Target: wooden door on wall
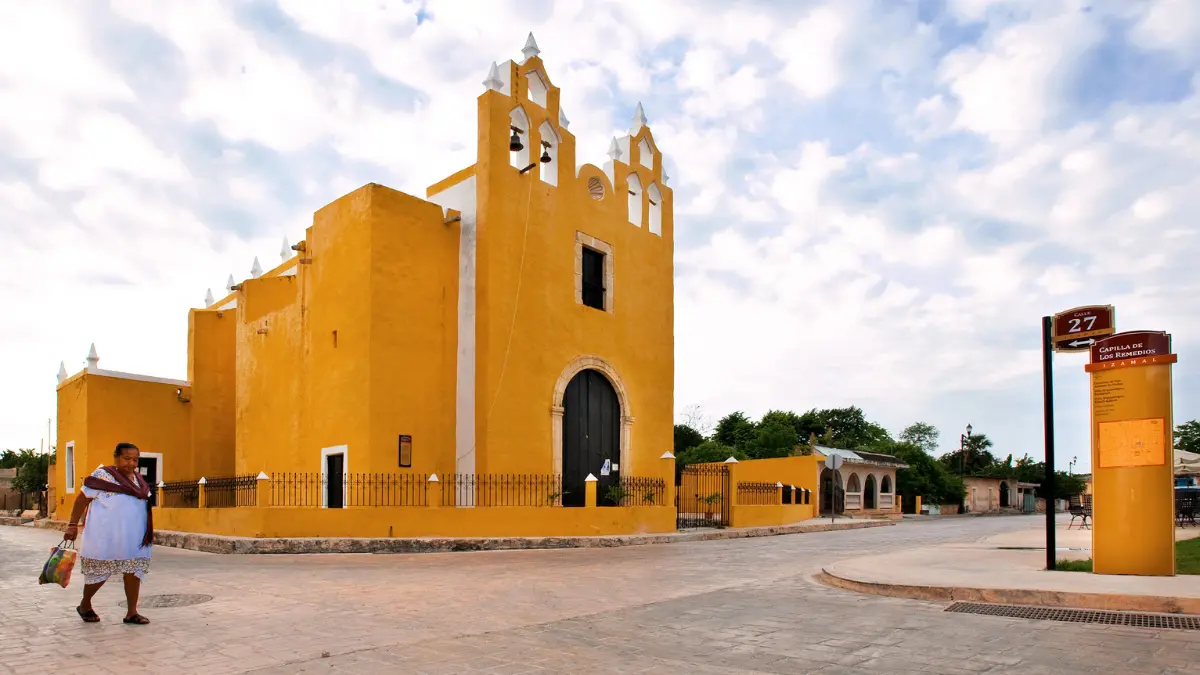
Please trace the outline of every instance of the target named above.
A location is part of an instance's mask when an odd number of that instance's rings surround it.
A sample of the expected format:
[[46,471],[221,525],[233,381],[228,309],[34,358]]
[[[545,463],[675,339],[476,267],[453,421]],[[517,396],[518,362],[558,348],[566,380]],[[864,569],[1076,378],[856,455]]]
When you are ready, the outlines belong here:
[[[597,503],[604,506],[606,493],[610,486],[619,484],[620,438],[620,405],[614,388],[604,375],[595,370],[583,370],[572,379],[566,388],[563,401],[563,413],[562,478],[564,494],[562,500],[563,506],[585,506],[586,476],[591,474],[597,477]],[[609,476],[602,475],[606,460],[610,467]]]

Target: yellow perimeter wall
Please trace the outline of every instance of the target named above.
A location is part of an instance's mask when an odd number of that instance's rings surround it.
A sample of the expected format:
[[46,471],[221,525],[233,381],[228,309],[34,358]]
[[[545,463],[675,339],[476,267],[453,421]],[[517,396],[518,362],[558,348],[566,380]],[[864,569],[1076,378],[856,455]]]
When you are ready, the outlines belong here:
[[223,535],[236,533],[240,536],[263,537],[514,537],[541,536],[592,536],[666,533],[675,531],[675,509],[668,507],[604,507],[582,508],[542,507],[495,507],[479,508],[423,507],[344,509],[283,508],[249,508],[175,509],[160,508],[155,510],[155,528],[163,530]]
[[[727,464],[712,463],[698,466],[710,469],[726,466],[730,469],[729,486],[722,498],[729,499],[735,494],[739,482],[782,483],[789,488],[794,485],[798,494],[801,488],[812,490],[810,504],[746,505],[732,503],[731,527],[747,527],[779,525],[802,521],[813,517],[819,504],[818,471],[819,458],[815,456],[795,456],[782,458],[743,461]],[[704,497],[722,490],[719,479],[709,474],[698,475],[684,471],[682,475],[679,488],[679,512],[693,514],[720,513],[721,503],[705,504]]]

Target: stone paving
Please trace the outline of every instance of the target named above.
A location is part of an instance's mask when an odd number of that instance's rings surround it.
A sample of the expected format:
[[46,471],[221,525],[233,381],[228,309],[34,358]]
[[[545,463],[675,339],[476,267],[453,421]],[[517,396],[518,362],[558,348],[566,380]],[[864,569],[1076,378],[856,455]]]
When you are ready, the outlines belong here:
[[34,528],[0,527],[0,673],[70,672],[341,673],[892,673],[1157,674],[1193,672],[1200,657],[1200,632],[1109,627],[943,613],[944,604],[861,595],[817,585],[809,579],[822,565],[846,558],[985,537],[1030,526],[1031,518],[1016,517],[917,521],[886,528],[632,548],[400,555],[225,556],[160,548],[142,594],[207,594],[214,599],[199,605],[144,609],[152,626],[122,626],[119,584],[106,587],[96,599],[101,624],[83,624],[73,612],[81,588],[38,587],[36,573],[59,534]]

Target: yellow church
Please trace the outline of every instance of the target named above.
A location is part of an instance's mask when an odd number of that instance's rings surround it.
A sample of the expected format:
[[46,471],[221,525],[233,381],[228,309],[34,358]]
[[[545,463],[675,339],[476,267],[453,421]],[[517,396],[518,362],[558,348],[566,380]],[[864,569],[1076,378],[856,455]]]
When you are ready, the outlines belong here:
[[228,294],[188,313],[187,381],[102,370],[94,344],[85,370],[70,376],[60,366],[58,390],[58,446],[54,477],[60,519],[70,509],[73,493],[93,469],[109,462],[116,442],[131,441],[142,449],[142,473],[158,486],[156,528],[261,537],[307,536],[577,535],[675,530],[673,435],[673,201],[660,151],[639,103],[626,136],[613,139],[604,165],[577,164],[576,143],[555,87],[531,34],[518,62],[492,63],[477,101],[477,161],[427,188],[423,199],[372,182],[317,210],[303,240],[282,250],[280,266],[228,283]]

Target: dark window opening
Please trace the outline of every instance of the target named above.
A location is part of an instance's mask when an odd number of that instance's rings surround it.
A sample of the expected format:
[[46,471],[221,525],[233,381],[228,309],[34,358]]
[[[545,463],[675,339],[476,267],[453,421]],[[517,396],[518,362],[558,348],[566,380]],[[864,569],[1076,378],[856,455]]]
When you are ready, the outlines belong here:
[[604,262],[605,254],[589,248],[584,247],[582,251],[582,303],[586,306],[605,311]]
[[412,464],[412,437],[409,435],[399,435],[399,452],[398,463],[400,467],[411,468]]

